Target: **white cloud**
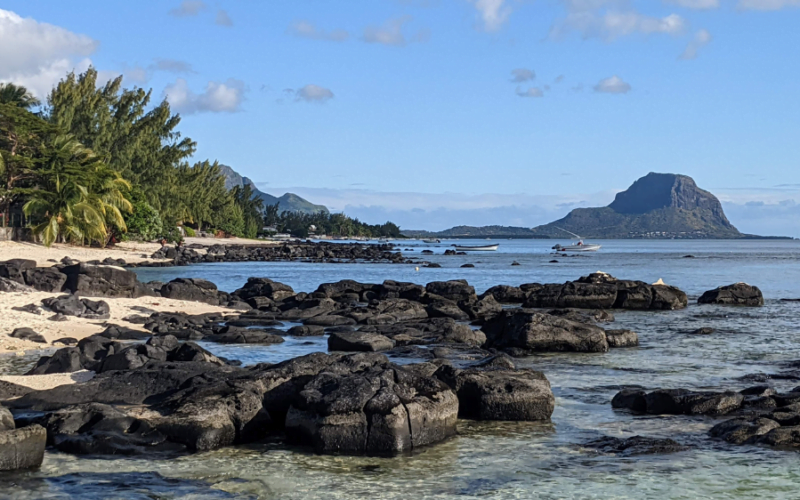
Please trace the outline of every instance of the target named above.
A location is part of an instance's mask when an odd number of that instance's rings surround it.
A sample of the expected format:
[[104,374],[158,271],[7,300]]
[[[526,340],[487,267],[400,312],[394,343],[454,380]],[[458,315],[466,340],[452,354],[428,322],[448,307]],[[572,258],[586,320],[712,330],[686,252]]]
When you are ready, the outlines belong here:
[[712,41],[712,36],[706,29],[699,30],[688,44],[686,48],[679,58],[685,60],[695,59],[697,57],[699,50]]
[[773,11],[780,10],[787,7],[800,7],[800,0],[740,0],[736,8],[743,10],[752,10]]
[[512,76],[511,83],[522,83],[534,80],[536,77],[535,71],[523,68],[520,68],[512,70]]
[[342,42],[348,40],[350,36],[346,30],[337,29],[330,31],[326,31],[318,28],[309,22],[305,21],[297,21],[290,27],[289,31],[296,36],[310,39],[331,41],[338,42]]
[[488,32],[494,32],[499,30],[507,21],[512,11],[511,7],[507,6],[504,0],[470,0],[479,13],[482,29]]
[[364,29],[363,40],[368,43],[374,43],[393,46],[404,46],[411,42],[422,42],[427,41],[429,34],[427,30],[420,30],[410,39],[406,39],[403,30],[404,25],[414,19],[410,16],[403,17],[389,20],[381,26],[370,26]]
[[677,35],[686,31],[687,23],[680,15],[672,14],[662,18],[653,17],[633,11],[612,11],[602,12],[587,10],[576,10],[568,14],[566,18],[553,25],[550,34],[551,38],[558,38],[572,31],[578,32],[585,38],[595,37],[611,41],[620,37],[635,34],[662,34]]
[[0,9],[0,81],[17,83],[25,86],[35,95],[40,98],[45,97],[52,87],[70,71],[80,71],[84,70],[92,63],[87,57],[97,49],[98,42],[85,35],[77,34],[57,26],[22,17],[13,12]]
[[536,98],[543,97],[543,91],[536,87],[531,87],[526,90],[521,88],[517,86],[516,93],[519,97],[531,97]]
[[594,87],[595,92],[617,94],[625,94],[632,90],[632,87],[622,79],[616,75],[602,80]]
[[181,2],[179,7],[170,10],[169,13],[174,16],[179,17],[188,17],[197,15],[202,10],[206,9],[206,3],[200,0],[185,0]]
[[184,114],[191,114],[203,112],[235,112],[240,110],[241,103],[244,99],[245,87],[243,82],[235,79],[229,79],[224,83],[212,81],[208,83],[204,92],[197,94],[190,89],[186,80],[180,78],[164,90],[170,105],[177,111]]
[[667,3],[679,6],[685,8],[696,10],[706,10],[719,8],[720,4],[719,0],[663,0]]
[[220,26],[229,27],[233,27],[233,22],[225,10],[220,9],[217,13],[215,19],[215,24]]
[[335,96],[331,90],[314,84],[309,84],[297,89],[288,88],[283,90],[284,97],[277,100],[278,103],[285,103],[287,99],[292,99],[296,102],[318,103],[322,104],[334,98]]

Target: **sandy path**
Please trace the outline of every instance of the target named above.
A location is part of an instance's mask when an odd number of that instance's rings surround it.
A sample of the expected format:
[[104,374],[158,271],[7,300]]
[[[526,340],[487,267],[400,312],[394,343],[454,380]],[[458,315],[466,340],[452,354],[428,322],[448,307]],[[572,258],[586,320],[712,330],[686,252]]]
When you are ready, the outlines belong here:
[[[190,314],[199,314],[211,312],[233,312],[232,310],[198,302],[175,300],[156,297],[143,297],[134,299],[124,298],[95,298],[91,300],[104,300],[109,304],[111,311],[109,320],[93,320],[71,317],[66,321],[51,321],[47,319],[54,314],[46,311],[40,315],[13,310],[13,308],[33,303],[40,305],[42,299],[62,295],[43,292],[32,292],[28,293],[0,293],[0,353],[44,348],[51,347],[53,341],[65,337],[80,339],[104,331],[107,322],[142,330],[142,326],[123,321],[122,318],[131,315],[149,315],[146,313],[132,309],[137,306],[161,312],[184,312]],[[16,339],[9,336],[15,328],[28,327],[43,335],[49,344],[44,344]]]
[[4,381],[35,390],[46,390],[63,385],[85,382],[94,378],[96,372],[85,370],[69,373],[58,373],[42,375],[10,375],[0,376],[0,381]]

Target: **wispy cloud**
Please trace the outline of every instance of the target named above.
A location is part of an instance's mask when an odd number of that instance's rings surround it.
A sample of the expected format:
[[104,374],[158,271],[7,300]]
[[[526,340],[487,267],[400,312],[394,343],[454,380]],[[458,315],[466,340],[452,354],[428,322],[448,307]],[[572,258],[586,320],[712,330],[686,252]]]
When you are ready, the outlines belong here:
[[536,77],[535,71],[531,70],[522,68],[518,68],[511,71],[512,75],[511,82],[514,83],[522,83],[534,80]]
[[[293,100],[296,102],[317,103],[322,104],[334,98],[334,93],[329,89],[313,84],[309,84],[297,89],[284,89],[284,95],[288,98]],[[286,99],[279,99],[279,102],[284,102]]]
[[665,0],[666,3],[694,10],[707,10],[719,8],[720,4],[719,0]]
[[620,94],[626,94],[632,90],[631,86],[621,78],[615,75],[611,77],[604,79],[599,82],[594,87],[595,92],[601,93]]
[[364,42],[400,47],[405,46],[409,43],[414,42],[424,42],[428,40],[429,36],[429,32],[424,29],[419,30],[411,37],[407,38],[403,31],[404,26],[414,19],[410,16],[404,16],[399,18],[391,19],[380,26],[369,26],[364,30],[363,37]]
[[531,87],[527,89],[524,89],[520,87],[516,87],[516,94],[520,97],[535,98],[539,98],[544,96],[543,91],[539,88],[535,87]]
[[327,31],[318,28],[310,22],[301,20],[294,23],[290,26],[289,31],[292,34],[298,37],[319,40],[342,42],[349,39],[350,35],[346,30],[338,29]]
[[219,26],[232,27],[234,23],[225,10],[220,9],[217,13],[215,19],[215,24]]
[[790,7],[800,7],[800,0],[738,0],[737,8],[741,10],[752,10],[771,11],[775,11]]
[[201,11],[206,9],[207,5],[202,0],[183,0],[179,6],[170,10],[168,14],[178,17],[189,17],[198,15]]
[[706,30],[701,28],[690,41],[684,51],[679,58],[683,60],[690,60],[696,58],[700,50],[712,41],[712,35]]
[[479,17],[479,27],[483,30],[489,32],[497,32],[507,21],[512,12],[512,8],[506,4],[506,0],[470,0],[477,12]]

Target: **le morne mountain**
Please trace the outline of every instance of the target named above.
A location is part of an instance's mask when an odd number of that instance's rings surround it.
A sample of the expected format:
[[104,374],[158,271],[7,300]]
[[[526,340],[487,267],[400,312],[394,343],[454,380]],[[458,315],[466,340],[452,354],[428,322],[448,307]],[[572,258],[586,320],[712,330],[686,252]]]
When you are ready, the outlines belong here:
[[260,191],[250,179],[239,174],[230,167],[225,165],[220,165],[220,170],[225,177],[225,185],[227,189],[231,189],[235,186],[242,186],[246,184],[251,186],[255,195],[262,199],[265,207],[272,205],[279,204],[279,211],[297,212],[309,214],[320,213],[328,213],[328,209],[322,205],[317,205],[310,202],[293,193],[287,193],[282,196],[278,197]]
[[403,231],[406,236],[449,237],[568,238],[570,231],[586,238],[742,238],[753,237],[741,233],[729,222],[718,199],[711,193],[699,188],[691,177],[674,174],[651,173],[634,182],[628,189],[617,194],[615,200],[606,207],[573,209],[565,218],[530,229],[526,228],[494,226],[478,227],[461,226],[437,233],[417,231]]

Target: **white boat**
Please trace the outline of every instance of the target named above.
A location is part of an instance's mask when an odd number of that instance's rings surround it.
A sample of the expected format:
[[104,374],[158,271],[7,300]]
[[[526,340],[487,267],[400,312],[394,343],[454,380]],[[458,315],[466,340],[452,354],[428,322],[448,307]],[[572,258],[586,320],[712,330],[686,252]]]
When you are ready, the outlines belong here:
[[423,243],[430,244],[437,244],[442,242],[438,239],[422,239]]
[[598,251],[602,246],[598,244],[588,244],[584,242],[581,236],[561,228],[557,228],[572,235],[578,239],[578,243],[564,246],[557,244],[551,248],[557,252],[565,253],[570,252],[593,252]]
[[457,245],[453,245],[456,251],[465,251],[463,252],[472,251],[495,251],[499,248],[499,244],[491,244],[489,245],[471,246]]
[[551,248],[559,252],[591,252],[598,251],[601,247],[601,245],[595,244],[586,244],[580,239],[577,244],[565,246],[558,244]]

